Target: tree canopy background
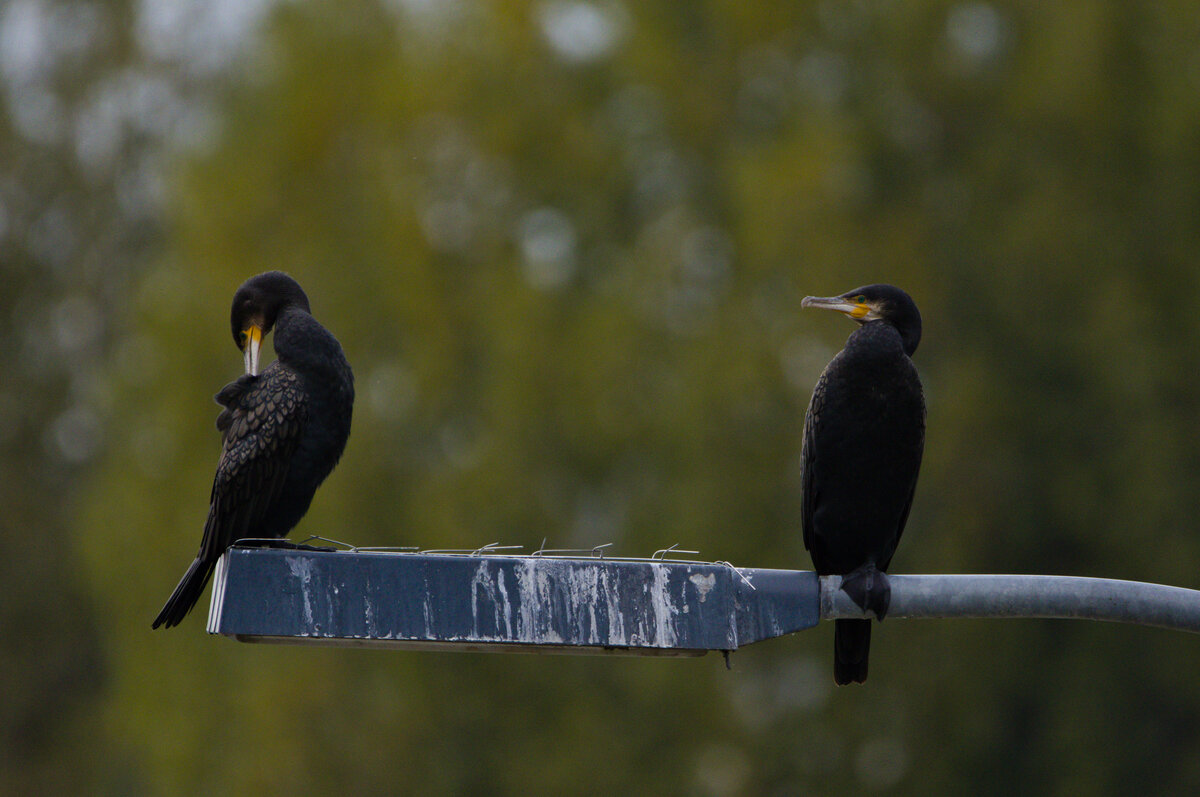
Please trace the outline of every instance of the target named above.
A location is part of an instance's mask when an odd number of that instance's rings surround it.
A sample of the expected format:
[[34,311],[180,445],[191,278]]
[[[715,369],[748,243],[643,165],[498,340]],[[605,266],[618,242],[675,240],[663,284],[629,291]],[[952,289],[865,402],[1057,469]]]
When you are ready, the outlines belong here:
[[1191,2],[637,2],[613,0],[179,3],[12,0],[0,8],[0,496],[0,634],[0,788],[9,793],[160,794],[566,792],[739,795],[864,790],[898,794],[1180,794],[1200,789],[1200,682],[1194,637],[1152,629],[1065,622],[894,622],[877,629],[866,687],[834,690],[828,626],[738,652],[728,673],[716,657],[688,660],[393,653],[235,645],[203,634],[203,607],[177,631],[151,633],[148,624],[196,550],[219,444],[211,395],[242,370],[226,325],[231,292],[251,274],[280,267],[298,278],[355,366],[359,394],[350,446],[299,529],[363,545],[612,544],[621,555],[644,555],[673,543],[745,566],[808,568],[799,532],[798,465],[803,412],[817,375],[851,329],[841,318],[799,312],[799,300],[881,280],[904,286],[922,307],[926,334],[916,360],[926,386],[930,424],[921,484],[893,572],[1023,572],[1107,576],[1199,587],[1200,379],[1200,7]]

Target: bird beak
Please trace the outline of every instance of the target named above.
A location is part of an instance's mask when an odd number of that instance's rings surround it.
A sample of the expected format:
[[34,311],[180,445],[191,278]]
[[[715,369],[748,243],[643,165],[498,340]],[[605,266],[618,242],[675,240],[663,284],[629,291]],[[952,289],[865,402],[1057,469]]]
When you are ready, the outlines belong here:
[[854,303],[841,296],[829,297],[817,297],[809,296],[802,299],[801,308],[813,308],[833,310],[841,312],[857,320],[865,318],[872,309],[864,303]]
[[243,330],[245,345],[243,349],[246,374],[254,376],[258,375],[260,349],[262,340],[262,328],[253,324]]

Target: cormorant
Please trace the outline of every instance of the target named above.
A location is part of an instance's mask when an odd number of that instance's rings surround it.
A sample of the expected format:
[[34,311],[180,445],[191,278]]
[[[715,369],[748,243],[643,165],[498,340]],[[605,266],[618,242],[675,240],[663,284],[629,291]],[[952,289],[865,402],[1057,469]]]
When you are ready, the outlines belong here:
[[[241,538],[283,538],[305,514],[317,488],[338,462],[349,435],[354,394],[352,372],[337,339],[311,316],[307,297],[296,280],[277,270],[249,278],[235,293],[231,313],[232,338],[244,355],[246,373],[217,393],[216,401],[224,407],[216,422],[224,442],[212,488],[209,511],[199,553],[151,626],[176,626],[192,609],[209,579],[215,563],[229,546]],[[258,374],[259,352],[263,339],[274,328],[277,360]]]
[[[883,620],[891,598],[885,572],[895,551],[911,507],[923,451],[926,413],[921,383],[911,358],[921,338],[921,316],[910,295],[895,287],[876,283],[829,298],[805,297],[801,306],[841,311],[860,324],[818,379],[807,411],[802,450],[803,538],[818,573],[844,575],[843,588],[858,604]],[[866,680],[871,629],[870,620],[842,619],[835,622],[834,676],[838,685]]]

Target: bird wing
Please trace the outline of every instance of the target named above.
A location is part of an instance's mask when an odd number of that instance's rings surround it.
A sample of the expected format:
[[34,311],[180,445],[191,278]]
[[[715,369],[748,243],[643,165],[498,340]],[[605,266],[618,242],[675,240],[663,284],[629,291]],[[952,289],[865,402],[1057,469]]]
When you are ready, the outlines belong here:
[[814,514],[818,498],[813,475],[815,468],[815,433],[825,401],[827,375],[823,372],[814,389],[806,415],[804,427],[801,457],[802,506],[801,510],[802,518],[803,540],[806,549],[812,550],[814,542]]
[[224,408],[217,420],[217,427],[223,434],[223,446],[212,488],[209,513],[201,546],[201,556],[213,562],[236,540],[253,536],[278,499],[294,453],[307,419],[308,403],[298,375],[275,362],[259,376],[243,376],[220,391],[215,398]]
[[[913,472],[912,481],[908,491],[906,500],[900,515],[896,531],[896,543],[892,547],[893,554],[904,531],[914,498],[919,475],[920,464],[922,459],[927,412],[922,395],[921,400],[921,412],[919,432],[916,448],[916,467]],[[879,564],[880,569],[885,570],[890,566],[891,556],[888,556],[886,561]]]
[[240,410],[242,396],[259,381],[259,377],[246,374],[222,388],[214,397],[215,401],[224,408],[216,420],[216,427],[222,434],[223,445],[227,439],[236,411]]

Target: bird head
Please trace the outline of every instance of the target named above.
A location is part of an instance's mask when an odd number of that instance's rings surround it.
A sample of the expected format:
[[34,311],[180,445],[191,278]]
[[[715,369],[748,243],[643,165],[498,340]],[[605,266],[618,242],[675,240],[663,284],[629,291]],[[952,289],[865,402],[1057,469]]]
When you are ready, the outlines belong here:
[[860,324],[881,321],[893,325],[900,334],[907,354],[912,357],[920,341],[922,327],[920,313],[911,297],[901,289],[885,284],[874,284],[855,289],[838,296],[828,297],[805,297],[801,303],[802,307],[835,310],[843,313]]
[[279,314],[285,307],[295,306],[309,313],[309,303],[306,295],[295,280],[283,272],[271,271],[252,277],[240,286],[234,297],[231,312],[231,325],[234,342],[244,354],[246,374],[258,375],[259,353],[263,339],[271,330]]

